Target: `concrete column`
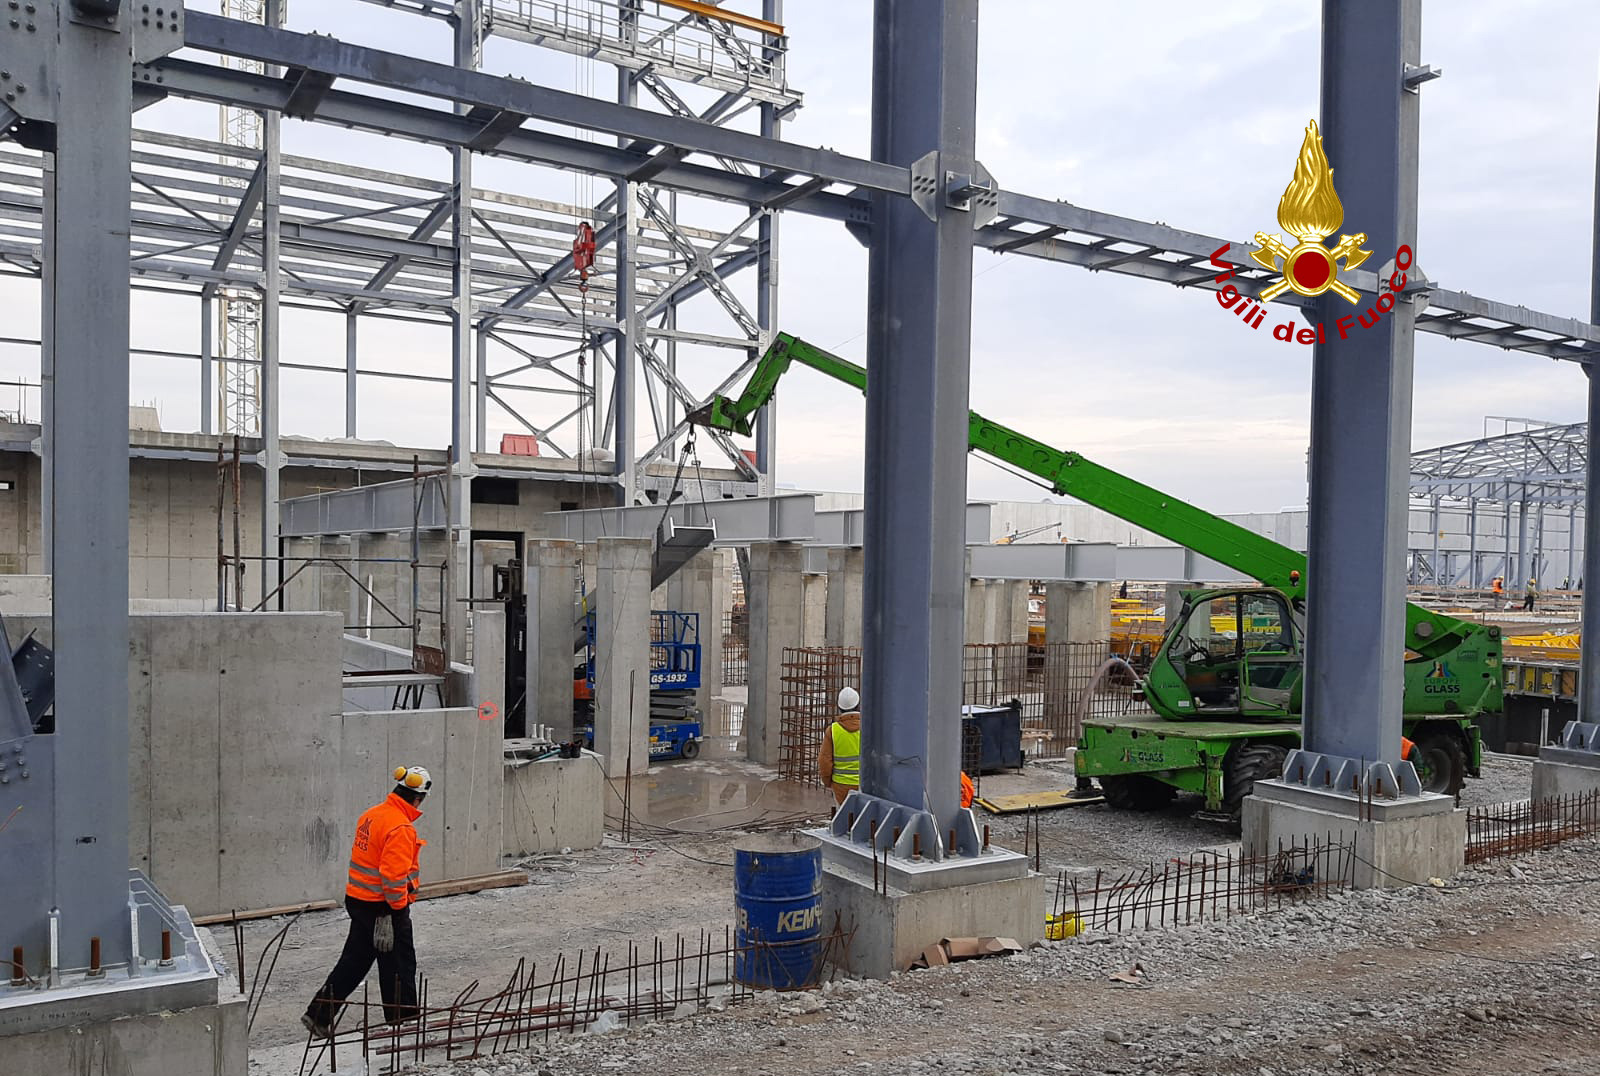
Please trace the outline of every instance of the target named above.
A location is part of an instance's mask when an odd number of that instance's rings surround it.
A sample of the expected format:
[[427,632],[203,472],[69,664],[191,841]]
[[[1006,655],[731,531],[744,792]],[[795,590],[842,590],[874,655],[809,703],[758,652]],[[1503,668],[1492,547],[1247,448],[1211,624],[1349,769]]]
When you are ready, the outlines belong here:
[[527,720],[530,726],[537,723],[551,726],[556,740],[571,740],[572,734],[574,643],[578,619],[575,603],[577,551],[575,542],[559,540],[529,542],[525,580],[528,602],[526,655]]
[[1176,582],[1167,584],[1165,591],[1165,613],[1163,625],[1164,633],[1169,630],[1174,622],[1181,613],[1183,601],[1183,591],[1197,588],[1199,584],[1192,582]]
[[593,600],[596,612],[594,749],[600,754],[608,777],[643,773],[649,767],[649,615],[651,540],[630,538],[601,538],[596,541],[599,562]]
[[991,641],[989,634],[989,580],[969,578],[967,582],[965,604],[965,642],[969,645]]
[[1109,636],[1113,586],[1109,583],[1091,583],[1068,581],[1054,581],[1046,584],[1046,643],[1086,643],[1106,640]]
[[783,652],[786,647],[800,647],[803,637],[803,547],[790,543],[755,543],[750,548],[750,591],[746,598],[749,617],[749,652],[748,703],[745,715],[748,759],[763,765],[775,766],[779,758]]
[[707,548],[695,555],[663,585],[660,607],[680,612],[699,614],[699,628],[701,686],[695,694],[695,704],[705,714],[709,714],[712,701],[720,690],[722,679],[722,652],[721,639],[722,609],[725,603],[722,574],[718,569],[717,552]]
[[860,647],[862,638],[862,583],[865,552],[860,548],[833,548],[828,550],[828,579],[826,593],[826,620],[824,637],[825,645],[836,646]]
[[802,633],[803,645],[809,647],[821,647],[826,645],[826,626],[828,575],[820,573],[806,573],[803,577],[803,618]]
[[994,584],[996,592],[991,603],[994,613],[995,641],[1003,643],[1026,643],[1028,639],[1029,619],[1028,603],[1029,597],[1029,583],[1023,580],[1006,580]]

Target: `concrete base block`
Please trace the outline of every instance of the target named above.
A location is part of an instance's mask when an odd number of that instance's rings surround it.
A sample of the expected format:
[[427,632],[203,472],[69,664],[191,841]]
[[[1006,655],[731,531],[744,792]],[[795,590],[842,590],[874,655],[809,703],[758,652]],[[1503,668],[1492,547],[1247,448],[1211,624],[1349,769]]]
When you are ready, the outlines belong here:
[[1533,768],[1531,797],[1535,800],[1590,793],[1600,789],[1600,754],[1561,748],[1543,747]]
[[1454,807],[1453,797],[1428,794],[1396,803],[1363,803],[1352,796],[1307,789],[1274,781],[1259,781],[1242,807],[1242,845],[1247,856],[1268,855],[1281,846],[1304,845],[1311,841],[1355,842],[1354,886],[1362,889],[1424,884],[1431,878],[1449,879],[1464,869],[1467,812]]
[[912,892],[890,887],[887,895],[873,890],[872,879],[825,862],[823,874],[824,929],[831,929],[837,912],[846,931],[856,930],[850,947],[848,973],[886,979],[891,971],[906,970],[926,947],[948,937],[987,936],[1011,938],[1026,946],[1042,937],[1045,909],[1043,875],[1030,873],[1026,876]]
[[521,857],[545,852],[599,847],[603,838],[606,781],[597,756],[587,751],[578,759],[551,758],[535,762],[506,758],[503,792],[503,851],[508,856]]
[[79,1023],[72,1026],[0,1039],[6,1070],[21,1073],[114,1073],[118,1076],[246,1076],[248,1065],[246,998],[236,994],[226,1001],[189,1009]]

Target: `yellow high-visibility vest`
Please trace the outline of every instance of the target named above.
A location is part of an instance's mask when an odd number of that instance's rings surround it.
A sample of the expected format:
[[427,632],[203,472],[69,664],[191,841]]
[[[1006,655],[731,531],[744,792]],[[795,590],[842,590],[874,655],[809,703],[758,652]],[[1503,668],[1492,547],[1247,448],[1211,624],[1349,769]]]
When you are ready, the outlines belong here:
[[853,733],[836,722],[829,725],[833,752],[833,782],[844,786],[859,787],[860,781],[860,748],[861,734],[859,729]]

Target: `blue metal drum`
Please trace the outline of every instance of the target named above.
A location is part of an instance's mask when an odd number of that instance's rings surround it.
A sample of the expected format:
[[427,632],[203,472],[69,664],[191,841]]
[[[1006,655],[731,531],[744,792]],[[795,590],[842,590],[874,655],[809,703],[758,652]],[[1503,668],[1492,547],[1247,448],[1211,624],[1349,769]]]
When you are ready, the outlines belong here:
[[735,845],[736,958],[734,975],[739,983],[759,989],[794,990],[813,986],[820,969],[822,852],[820,840],[799,833],[751,835]]

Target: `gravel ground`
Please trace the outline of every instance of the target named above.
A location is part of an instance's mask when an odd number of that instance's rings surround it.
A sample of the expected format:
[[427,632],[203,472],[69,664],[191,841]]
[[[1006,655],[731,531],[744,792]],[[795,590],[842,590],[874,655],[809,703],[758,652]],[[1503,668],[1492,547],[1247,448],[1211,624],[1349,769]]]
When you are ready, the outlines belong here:
[[[1042,865],[1048,873],[1060,870],[1092,874],[1095,869],[1126,870],[1201,850],[1238,850],[1238,833],[1227,823],[1197,815],[1200,797],[1180,796],[1166,810],[1128,815],[1100,804],[1041,811],[1034,816],[1040,837]],[[1461,805],[1471,807],[1528,798],[1531,791],[1532,758],[1486,753],[1481,779],[1469,779],[1462,793]],[[1069,762],[1031,762],[1020,774],[983,777],[982,794],[997,795],[1073,787],[1075,779]],[[980,821],[989,823],[992,841],[1019,851],[1024,849],[1025,814],[990,816],[980,811]]]
[[[1425,1060],[1436,1074],[1481,1072],[1472,1059],[1489,1050],[1530,1072],[1592,1072],[1600,1047],[1575,1047],[1600,999],[1600,912],[1600,882],[1545,884],[1592,872],[1600,842],[1590,841],[1463,875],[1448,888],[1362,893],[1219,924],[1048,944],[1019,956],[903,975],[890,983],[842,982],[814,995],[770,999],[727,1011],[555,1044],[546,1052],[422,1070],[455,1076],[558,1076],[631,1070],[693,1074],[827,1072],[864,1068],[890,1074],[939,1069],[980,1073],[1080,1072],[1249,1074],[1398,1071]],[[731,916],[730,832],[550,857],[535,866],[532,886],[430,902],[417,911],[419,953],[436,990],[506,978],[519,956],[602,945],[610,949],[679,929],[720,931]],[[1125,869],[1238,842],[1226,824],[1194,817],[1191,804],[1134,816],[1094,805],[1038,813],[1045,872]],[[251,1076],[297,1074],[303,1047],[298,1010],[332,962],[346,927],[342,912],[306,916],[291,937],[254,1035]],[[1488,756],[1483,780],[1469,782],[1462,801],[1468,805],[1527,798],[1531,763],[1515,756]],[[1070,765],[1032,764],[1016,778],[984,778],[985,794],[1072,786]],[[986,816],[996,843],[1022,849],[1024,816]],[[1104,976],[1138,962],[1150,973],[1148,989],[1112,985]],[[280,923],[251,924],[251,955]],[[1548,1050],[1536,1045],[1548,1034],[1565,1044]]]
[[[1077,1073],[1275,1076],[1422,1071],[1441,1076],[1502,1072],[1590,1074],[1600,1061],[1600,878],[1593,874],[1600,842],[1588,840],[1517,860],[1470,870],[1446,887],[1362,892],[1206,926],[1050,943],[1018,955],[903,974],[886,983],[841,982],[809,994],[765,997],[735,1009],[596,1036],[574,1037],[535,1052],[414,1070],[444,1076],[599,1076],[620,1071],[697,1076],[869,1072],[876,1076],[928,1073],[1020,1074]],[[1117,985],[1106,976],[1137,963],[1148,973],[1144,987]]]

